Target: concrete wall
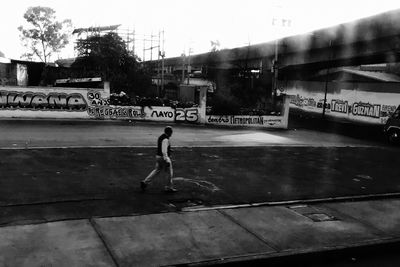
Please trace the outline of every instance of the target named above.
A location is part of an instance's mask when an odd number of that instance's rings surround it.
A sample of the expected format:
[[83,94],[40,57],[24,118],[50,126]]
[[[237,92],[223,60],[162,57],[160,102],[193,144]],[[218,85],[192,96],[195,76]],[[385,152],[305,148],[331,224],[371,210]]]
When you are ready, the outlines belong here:
[[89,107],[89,113],[91,118],[101,119],[122,120],[145,121],[170,122],[204,123],[204,119],[205,115],[203,115],[202,111],[203,110],[197,107],[189,108],[176,108],[157,106],[148,107],[132,106],[99,106],[95,107]]
[[272,128],[276,128],[287,129],[288,125],[289,108],[289,104],[290,98],[285,98],[281,113],[280,115],[259,116],[243,115],[206,115],[206,123],[209,124],[215,125],[234,126],[251,127]]
[[[328,85],[326,107],[325,113],[327,117],[343,120],[375,124],[383,124],[387,122],[388,117],[400,104],[400,84],[396,83],[337,83],[329,82]],[[317,113],[322,114],[325,88],[325,82],[290,81],[285,84],[282,84],[282,88],[287,95],[291,96],[290,107],[312,113]]]
[[180,122],[201,123],[205,123],[206,89],[203,89],[199,95],[200,101],[199,107],[189,108],[184,109],[182,108],[161,107],[157,106],[152,107],[128,106],[117,106],[109,105],[110,97],[109,84],[106,82],[105,89],[100,89],[49,87],[28,87],[6,86],[0,87],[0,117],[7,118],[48,118],[71,119],[113,119],[170,122]]
[[7,65],[9,64],[3,63],[0,62],[0,85],[4,86],[5,85],[7,84]]
[[5,86],[0,88],[0,117],[13,118],[57,118],[68,119],[72,118],[87,119],[94,117],[89,113],[89,108],[95,106],[102,104],[108,104],[110,95],[109,88],[103,89],[72,88],[48,87],[27,87]]
[[206,116],[206,101],[207,87],[201,87],[199,94],[199,106],[191,108],[177,108],[154,106],[155,107],[125,106],[117,106],[109,105],[110,96],[109,85],[110,84],[106,83],[104,89],[100,89],[49,87],[28,87],[6,86],[0,87],[0,117],[7,118],[46,118],[69,119],[96,119],[133,120],[167,122],[181,122],[220,125],[278,128],[287,128],[289,109],[289,103],[287,98],[285,101],[284,107],[280,116],[236,116],[232,115],[216,116]]

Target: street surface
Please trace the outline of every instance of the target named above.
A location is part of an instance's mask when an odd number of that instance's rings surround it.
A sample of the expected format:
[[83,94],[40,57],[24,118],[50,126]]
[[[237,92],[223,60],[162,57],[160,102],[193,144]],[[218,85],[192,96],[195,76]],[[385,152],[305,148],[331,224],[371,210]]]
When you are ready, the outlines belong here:
[[[29,121],[19,120],[0,120],[0,148],[6,149],[23,148],[49,148],[72,147],[155,147],[155,141],[163,130],[164,124],[140,122],[131,123],[124,121],[58,121],[36,120]],[[194,125],[178,125],[173,125],[175,130],[172,141],[175,147],[211,147],[244,146],[333,146],[337,147],[350,146],[381,146],[383,143],[370,142],[340,135],[309,130],[261,130],[245,128],[222,128]]]
[[98,216],[111,216],[172,211],[193,207],[203,207],[219,205],[236,205],[253,203],[319,199],[387,194],[396,194],[400,191],[398,150],[383,143],[360,140],[340,135],[303,130],[271,130],[216,128],[186,125],[174,125],[173,143],[174,181],[180,192],[166,195],[162,190],[164,182],[161,175],[144,194],[139,188],[139,183],[154,167],[155,142],[165,125],[157,124],[118,122],[26,121],[0,121],[0,225],[6,225]]
[[[282,244],[291,246],[301,239],[300,247],[328,243],[330,235],[336,243],[343,237],[351,244],[361,232],[368,238],[374,238],[376,230],[373,226],[364,229],[351,223],[358,214],[349,210],[350,217],[344,216],[346,209],[339,205],[334,217],[340,219],[319,224],[305,217],[295,217],[293,224],[277,215],[277,209],[287,216],[295,216],[289,207],[304,209],[304,203],[321,203],[319,208],[332,207],[326,211],[334,212],[335,203],[328,204],[333,201],[398,197],[400,192],[398,147],[391,147],[377,138],[357,138],[357,132],[351,131],[351,137],[327,132],[302,129],[272,130],[209,127],[192,125],[174,125],[173,144],[174,183],[179,191],[172,194],[163,192],[164,181],[161,176],[143,193],[138,184],[154,167],[155,142],[165,126],[161,124],[106,121],[50,121],[0,120],[0,226],[5,239],[1,250],[11,256],[4,262],[20,262],[49,247],[48,261],[60,261],[59,254],[53,250],[54,246],[73,251],[82,239],[89,238],[100,253],[95,257],[101,261],[112,251],[101,251],[101,244],[116,251],[127,251],[117,261],[125,263],[139,259],[135,256],[125,256],[131,253],[138,253],[146,259],[149,252],[134,249],[124,243],[143,230],[143,241],[132,239],[131,244],[139,243],[142,248],[147,244],[154,250],[154,243],[145,243],[154,231],[166,232],[158,224],[167,217],[188,227],[188,222],[177,218],[194,216],[196,224],[205,223],[198,212],[180,212],[232,207],[231,209],[203,211],[220,216],[211,220],[212,226],[195,226],[205,231],[197,237],[191,226],[188,233],[171,233],[173,239],[182,236],[182,251],[189,249],[195,252],[202,249],[190,247],[185,238],[194,238],[194,245],[198,245],[197,238],[203,239],[206,234],[213,235],[212,239],[239,234],[237,227],[245,221],[257,225],[267,222],[263,227],[272,227],[272,232],[266,236],[271,239],[277,234],[280,241],[284,237],[295,240]],[[397,266],[400,261],[397,251],[399,243],[368,247],[293,255],[289,257],[256,260],[251,262],[255,266]],[[393,219],[395,229],[398,215],[390,211],[390,204],[378,212],[388,220]],[[160,221],[131,225],[136,220],[146,220],[147,216],[156,216]],[[56,236],[44,234],[43,244],[35,237],[42,231],[57,232]],[[94,242],[93,230],[102,232],[103,243]],[[232,262],[224,265],[242,266],[250,263],[246,262]],[[232,222],[226,219],[248,211],[249,215],[236,217]],[[306,225],[315,225],[306,234],[303,229]],[[219,242],[205,245],[220,249]],[[260,249],[259,239],[255,238],[254,248]],[[183,254],[178,254],[170,260],[175,263]],[[70,260],[84,260],[83,256],[74,256]],[[252,208],[237,209],[233,207],[244,205]],[[28,235],[33,245],[19,240],[26,240]],[[223,224],[217,222],[220,217],[226,217]],[[170,254],[154,252],[164,258]],[[249,248],[238,236],[241,246]],[[279,231],[283,222],[286,226],[283,232]],[[254,230],[242,234],[254,235]],[[159,250],[166,251],[161,242]],[[235,224],[237,220],[245,220],[240,224]],[[345,228],[347,235],[340,234]],[[365,214],[360,209],[359,217]],[[118,236],[119,229],[124,238]],[[253,215],[258,213],[263,219]],[[164,226],[170,230],[170,224]],[[372,220],[380,220],[372,216]]]

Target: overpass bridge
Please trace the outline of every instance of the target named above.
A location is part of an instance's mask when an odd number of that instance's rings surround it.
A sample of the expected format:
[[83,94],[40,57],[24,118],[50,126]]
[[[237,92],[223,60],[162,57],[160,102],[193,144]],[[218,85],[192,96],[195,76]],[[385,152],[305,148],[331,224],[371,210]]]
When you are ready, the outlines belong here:
[[[308,33],[292,36],[269,42],[230,49],[224,49],[219,51],[200,54],[190,56],[190,64],[193,69],[211,68],[228,70],[237,69],[258,69],[262,76],[270,77],[276,52],[276,44],[278,48],[278,64],[279,74],[291,78],[304,74],[328,68],[346,66],[352,66],[368,64],[398,62],[400,58],[400,9],[398,9],[348,23],[318,30]],[[164,59],[164,64],[168,72],[178,72],[186,68],[188,58],[178,57]],[[148,63],[154,67],[158,64],[156,60]]]

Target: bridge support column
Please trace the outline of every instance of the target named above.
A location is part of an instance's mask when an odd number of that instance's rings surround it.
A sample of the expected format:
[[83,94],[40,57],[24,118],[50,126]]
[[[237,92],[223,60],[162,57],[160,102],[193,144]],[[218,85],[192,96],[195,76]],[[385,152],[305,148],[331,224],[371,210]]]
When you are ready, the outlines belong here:
[[199,123],[204,124],[205,124],[206,120],[206,113],[207,87],[203,86],[200,86],[199,89]]

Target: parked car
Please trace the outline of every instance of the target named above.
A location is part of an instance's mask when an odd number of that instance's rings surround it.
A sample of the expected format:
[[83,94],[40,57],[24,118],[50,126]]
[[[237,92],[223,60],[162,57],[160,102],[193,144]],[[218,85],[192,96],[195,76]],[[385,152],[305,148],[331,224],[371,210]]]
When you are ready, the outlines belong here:
[[400,142],[400,104],[395,111],[390,117],[384,127],[384,132],[389,142],[392,143],[399,144]]

